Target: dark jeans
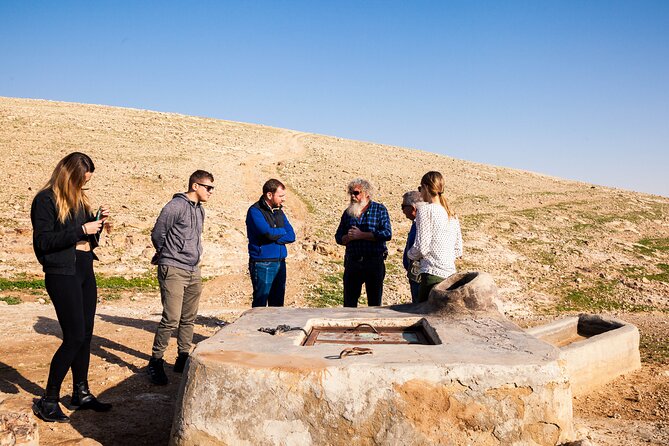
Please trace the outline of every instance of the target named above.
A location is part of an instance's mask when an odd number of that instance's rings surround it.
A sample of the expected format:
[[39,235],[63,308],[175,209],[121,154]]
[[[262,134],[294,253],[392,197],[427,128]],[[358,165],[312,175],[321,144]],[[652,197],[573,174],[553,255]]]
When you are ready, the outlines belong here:
[[93,267],[93,253],[76,250],[76,271],[74,275],[45,274],[45,286],[48,294],[54,306],[63,335],[63,342],[55,353],[51,361],[46,391],[47,396],[55,397],[59,396],[61,385],[69,369],[72,369],[73,380],[75,384],[87,380],[90,358],[90,345],[92,337],[97,300],[97,289]]
[[369,306],[380,306],[382,301],[383,283],[385,276],[385,265],[383,257],[363,257],[355,258],[347,256],[345,259],[345,267],[343,279],[344,293],[344,307],[357,307],[363,284],[364,282]]
[[414,304],[419,302],[419,296],[420,282],[417,282],[413,280],[409,279],[410,290],[411,294],[412,302]]
[[436,285],[446,279],[440,276],[424,273],[420,274],[421,279],[418,300],[420,302],[426,302],[432,289]]
[[253,296],[252,307],[264,307],[268,305],[271,307],[280,307],[284,305],[284,301],[286,282],[286,268],[285,261],[249,261],[249,270],[253,288]]

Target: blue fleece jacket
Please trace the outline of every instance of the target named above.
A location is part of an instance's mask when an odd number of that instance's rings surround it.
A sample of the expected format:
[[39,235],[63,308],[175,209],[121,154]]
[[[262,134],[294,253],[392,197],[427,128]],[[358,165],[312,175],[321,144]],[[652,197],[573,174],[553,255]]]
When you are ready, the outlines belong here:
[[277,208],[271,209],[262,196],[259,201],[253,204],[248,210],[246,218],[249,257],[251,261],[277,261],[285,259],[287,256],[286,244],[291,243],[295,241],[295,233],[288,219],[281,208]]

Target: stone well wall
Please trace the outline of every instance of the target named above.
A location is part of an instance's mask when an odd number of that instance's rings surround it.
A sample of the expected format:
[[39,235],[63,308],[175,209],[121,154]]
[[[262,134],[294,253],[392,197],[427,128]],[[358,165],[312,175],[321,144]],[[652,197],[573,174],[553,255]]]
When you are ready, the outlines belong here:
[[[497,313],[491,299],[495,290],[489,276],[477,273],[471,276],[462,275],[434,289],[427,304],[376,308],[324,309],[257,308],[250,311],[209,339],[199,344],[191,357],[180,393],[172,434],[172,445],[226,444],[233,445],[290,445],[453,444],[497,445],[522,444],[555,445],[572,439],[572,421],[571,388],[558,349],[526,333]],[[339,357],[342,350],[352,346],[332,344],[302,345],[307,335],[299,330],[273,335],[261,332],[259,328],[285,325],[306,329],[327,322],[333,325],[352,327],[362,322],[381,327],[423,321],[433,333],[435,345],[416,345],[370,344],[361,346],[372,350],[371,354]],[[485,291],[486,299],[476,299],[476,286]]]

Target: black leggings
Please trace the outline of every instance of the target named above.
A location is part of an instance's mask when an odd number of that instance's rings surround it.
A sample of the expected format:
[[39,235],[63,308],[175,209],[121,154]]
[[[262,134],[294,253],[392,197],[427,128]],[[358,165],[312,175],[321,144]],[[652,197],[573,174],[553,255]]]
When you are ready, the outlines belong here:
[[45,274],[45,283],[46,289],[54,305],[59,323],[63,333],[63,342],[52,358],[47,384],[46,395],[55,397],[59,396],[61,385],[69,369],[72,369],[73,382],[76,384],[87,380],[90,356],[90,346],[93,330],[97,299],[97,289],[93,267],[93,253],[76,250],[76,273],[72,276],[67,275]]

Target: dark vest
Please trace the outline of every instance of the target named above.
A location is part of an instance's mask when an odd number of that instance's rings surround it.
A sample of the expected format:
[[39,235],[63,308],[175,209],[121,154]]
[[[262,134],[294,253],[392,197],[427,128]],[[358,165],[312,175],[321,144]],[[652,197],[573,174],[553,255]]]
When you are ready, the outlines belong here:
[[281,208],[272,211],[265,201],[264,197],[260,197],[262,198],[252,206],[259,210],[260,210],[265,220],[271,227],[276,228],[281,228],[285,227],[285,216]]

